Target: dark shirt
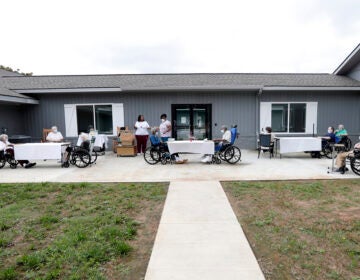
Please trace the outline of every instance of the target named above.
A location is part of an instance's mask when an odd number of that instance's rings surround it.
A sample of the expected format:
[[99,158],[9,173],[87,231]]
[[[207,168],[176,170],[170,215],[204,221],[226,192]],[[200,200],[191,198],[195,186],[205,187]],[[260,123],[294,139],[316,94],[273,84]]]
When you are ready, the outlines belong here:
[[331,142],[335,142],[335,134],[333,133],[327,133],[326,136],[331,138],[330,139],[329,141]]

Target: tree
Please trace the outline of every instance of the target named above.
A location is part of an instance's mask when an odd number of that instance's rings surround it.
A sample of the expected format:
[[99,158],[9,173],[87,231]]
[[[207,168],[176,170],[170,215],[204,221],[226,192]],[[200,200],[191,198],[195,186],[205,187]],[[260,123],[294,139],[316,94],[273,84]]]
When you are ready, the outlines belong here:
[[0,69],[7,71],[16,73],[26,76],[31,76],[34,74],[31,72],[28,73],[20,72],[20,69],[13,70],[11,67],[7,67],[7,66],[0,65]]

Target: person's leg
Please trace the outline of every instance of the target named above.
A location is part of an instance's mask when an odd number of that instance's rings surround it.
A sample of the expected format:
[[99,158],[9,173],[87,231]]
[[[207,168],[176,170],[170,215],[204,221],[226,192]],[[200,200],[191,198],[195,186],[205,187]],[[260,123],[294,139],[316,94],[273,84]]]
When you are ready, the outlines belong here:
[[348,156],[350,152],[341,152],[343,153],[339,153],[336,158],[336,165],[338,168],[342,168],[345,167],[346,159],[347,155]]
[[161,137],[162,142],[167,142],[169,138],[170,137]]
[[346,170],[347,172],[346,165],[346,158],[353,152],[351,151],[349,152],[343,152],[337,155],[336,162],[336,166],[339,168],[335,171],[342,173],[340,174],[344,174]]
[[142,153],[145,153],[146,148],[148,139],[148,135],[144,135],[143,137],[142,148]]
[[139,135],[135,135],[137,144],[137,153],[140,154],[141,152],[141,136]]

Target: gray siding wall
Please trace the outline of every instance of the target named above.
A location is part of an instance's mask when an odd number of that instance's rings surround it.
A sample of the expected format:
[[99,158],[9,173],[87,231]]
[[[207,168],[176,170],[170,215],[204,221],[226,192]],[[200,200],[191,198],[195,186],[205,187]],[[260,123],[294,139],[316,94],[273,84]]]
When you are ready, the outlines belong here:
[[26,126],[30,135],[35,138],[40,138],[43,128],[50,127],[55,124],[58,126],[60,131],[65,132],[64,104],[109,103],[124,103],[124,110],[125,124],[132,128],[139,114],[143,114],[151,126],[158,126],[160,123],[160,115],[165,112],[170,120],[171,116],[171,104],[212,104],[212,133],[213,138],[220,136],[220,126],[224,124],[229,126],[237,123],[240,136],[237,143],[241,148],[255,148],[256,138],[256,94],[253,92],[214,92],[207,93],[201,92],[181,92],[137,93],[133,93],[71,94],[52,94],[37,96],[40,100],[40,104],[36,106],[28,108],[25,113]]
[[318,135],[322,135],[326,134],[328,126],[333,126],[337,128],[338,124],[344,124],[353,142],[358,142],[360,133],[360,92],[347,93],[341,92],[307,92],[303,93],[295,92],[264,92],[261,97],[261,101],[286,102],[312,102],[318,102],[318,120],[317,131]]
[[313,101],[318,102],[318,135],[325,134],[329,125],[336,126],[340,123],[344,124],[354,142],[358,142],[358,138],[360,134],[360,92],[345,93],[340,92],[264,92],[259,98],[255,92],[178,92],[138,93],[66,94],[46,94],[39,96],[40,104],[33,106],[27,106],[24,112],[24,128],[26,133],[37,139],[41,139],[42,129],[56,124],[63,133],[65,132],[64,104],[109,103],[124,103],[124,109],[125,125],[132,127],[139,114],[143,114],[151,126],[158,126],[160,122],[159,116],[165,112],[171,119],[171,104],[212,104],[212,138],[220,137],[220,125],[238,124],[240,136],[236,144],[242,149],[254,149],[256,145],[256,134],[259,129],[259,121],[258,102],[265,101],[282,102],[306,102]]
[[20,105],[18,105],[0,104],[0,134],[2,128],[6,128],[8,129],[8,133],[10,136],[13,135],[26,134],[25,131],[24,121],[23,116],[23,107]]
[[347,76],[353,79],[360,81],[360,62],[356,67],[355,66]]

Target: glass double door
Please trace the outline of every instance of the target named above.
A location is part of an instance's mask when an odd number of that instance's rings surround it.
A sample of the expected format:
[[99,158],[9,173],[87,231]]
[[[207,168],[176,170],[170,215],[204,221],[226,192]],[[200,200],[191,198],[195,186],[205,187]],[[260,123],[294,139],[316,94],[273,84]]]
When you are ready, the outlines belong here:
[[173,137],[178,140],[187,140],[190,136],[194,136],[196,139],[200,139],[211,138],[211,104],[173,104],[172,107],[172,113]]

